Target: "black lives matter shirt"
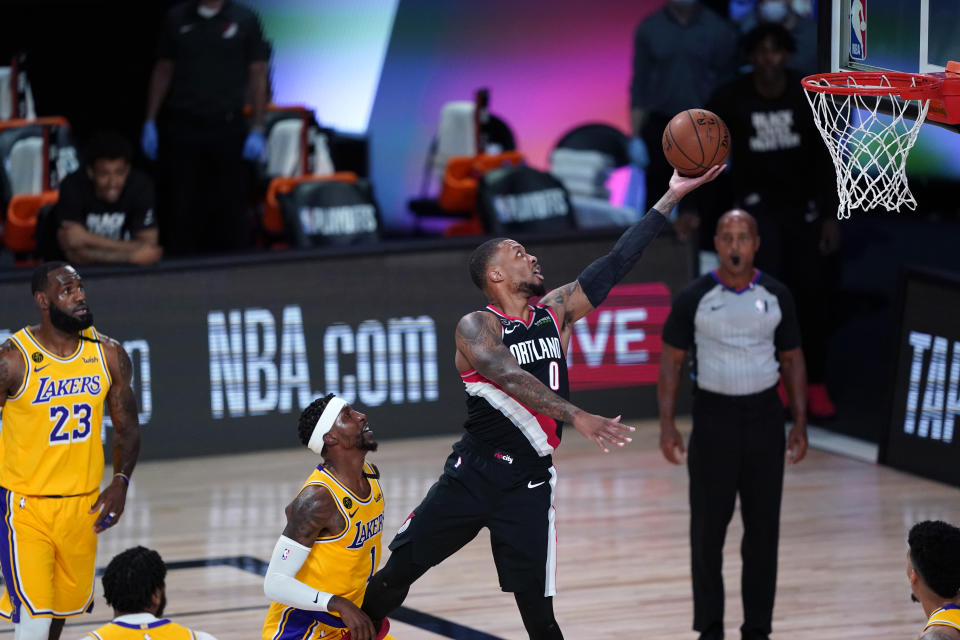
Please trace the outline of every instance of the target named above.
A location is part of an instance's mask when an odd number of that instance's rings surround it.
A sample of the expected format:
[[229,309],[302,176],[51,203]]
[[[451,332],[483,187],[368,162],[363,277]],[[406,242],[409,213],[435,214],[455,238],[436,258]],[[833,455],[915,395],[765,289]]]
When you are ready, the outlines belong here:
[[[464,427],[475,438],[492,446],[522,455],[543,457],[551,454],[560,443],[563,423],[541,414],[525,406],[476,371],[472,369],[461,373],[467,396],[467,417]],[[564,399],[569,399],[568,372],[562,346],[559,324],[553,311],[542,305],[531,305],[529,319],[525,322],[519,318],[506,315],[491,305],[484,309],[497,317],[501,325],[502,340],[522,368]]]
[[95,196],[93,183],[86,174],[86,170],[82,168],[64,179],[59,188],[59,197],[55,212],[57,222],[70,221],[82,224],[89,232],[116,240],[129,240],[140,231],[157,227],[154,211],[154,190],[150,179],[144,174],[135,169],[131,169],[124,188],[118,200],[113,203],[104,202]]
[[796,205],[800,211],[808,199],[820,197],[821,186],[830,187],[832,178],[832,166],[827,150],[815,125],[810,107],[803,93],[800,76],[791,70],[787,76],[785,93],[775,98],[765,98],[757,92],[751,74],[745,74],[718,89],[706,107],[721,117],[728,126],[731,137],[731,176],[736,202],[743,204],[753,192],[772,205]]

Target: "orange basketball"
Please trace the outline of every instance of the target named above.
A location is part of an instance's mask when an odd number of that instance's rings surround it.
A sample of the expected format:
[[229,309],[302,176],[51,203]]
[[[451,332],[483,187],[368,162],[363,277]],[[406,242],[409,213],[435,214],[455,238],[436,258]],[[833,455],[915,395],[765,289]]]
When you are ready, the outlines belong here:
[[730,135],[727,127],[720,117],[706,109],[690,109],[677,114],[667,125],[662,136],[662,145],[664,154],[667,160],[681,175],[694,177],[701,175],[714,166],[723,163],[727,158],[730,147]]

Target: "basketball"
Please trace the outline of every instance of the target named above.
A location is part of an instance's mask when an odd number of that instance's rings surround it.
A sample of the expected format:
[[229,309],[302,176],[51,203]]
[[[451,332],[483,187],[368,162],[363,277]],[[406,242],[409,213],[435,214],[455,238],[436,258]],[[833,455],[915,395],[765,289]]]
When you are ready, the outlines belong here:
[[720,117],[710,111],[703,109],[690,109],[679,113],[667,124],[662,137],[663,152],[668,162],[682,175],[690,177],[700,176],[712,167],[725,161],[730,150],[730,135],[727,127]]

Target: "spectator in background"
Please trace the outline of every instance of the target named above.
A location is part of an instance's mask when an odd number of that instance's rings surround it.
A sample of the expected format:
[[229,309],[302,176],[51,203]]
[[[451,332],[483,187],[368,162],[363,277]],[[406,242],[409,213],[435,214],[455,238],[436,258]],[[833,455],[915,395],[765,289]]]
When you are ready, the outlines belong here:
[[736,33],[732,26],[697,0],[670,0],[666,5],[643,20],[636,30],[634,47],[633,76],[631,87],[631,121],[633,137],[630,142],[630,158],[638,168],[645,169],[647,201],[665,190],[673,171],[660,151],[663,130],[672,117],[682,110],[703,106],[715,88],[735,74]]
[[[170,255],[196,254],[200,252],[241,250],[249,247],[251,228],[246,206],[251,172],[243,160],[260,161],[265,151],[263,120],[266,102],[269,49],[255,12],[231,0],[195,0],[175,5],[166,16],[158,44],[158,57],[150,81],[146,117],[141,140],[145,156],[159,161],[160,229],[164,247]],[[252,107],[251,125],[242,112],[248,97]]]
[[[817,417],[831,417],[836,411],[825,386],[826,352],[831,285],[836,279],[835,255],[839,247],[840,226],[830,213],[837,208],[831,162],[818,133],[800,83],[800,74],[786,68],[796,45],[790,33],[779,23],[763,23],[744,36],[743,49],[752,66],[752,71],[721,87],[706,106],[727,123],[732,139],[729,180],[701,198],[701,213],[711,217],[708,207],[742,207],[756,218],[762,243],[756,256],[756,266],[784,283],[795,296],[809,375],[809,413]],[[678,219],[678,226],[690,226]]]
[[57,248],[63,257],[76,264],[113,263],[151,264],[160,260],[163,252],[158,243],[158,233],[154,210],[154,190],[152,182],[146,174],[131,168],[132,146],[117,132],[103,132],[94,135],[87,145],[83,167],[65,178],[59,188],[59,200],[54,209],[51,227],[56,236],[54,251],[44,256],[48,259],[59,259]]
[[792,2],[788,0],[757,0],[754,10],[746,13],[738,22],[741,32],[747,33],[759,25],[772,23],[781,25],[789,31],[795,42],[795,50],[788,66],[805,76],[817,73],[817,23],[806,13],[801,13],[798,9],[809,8],[809,4],[804,2]]

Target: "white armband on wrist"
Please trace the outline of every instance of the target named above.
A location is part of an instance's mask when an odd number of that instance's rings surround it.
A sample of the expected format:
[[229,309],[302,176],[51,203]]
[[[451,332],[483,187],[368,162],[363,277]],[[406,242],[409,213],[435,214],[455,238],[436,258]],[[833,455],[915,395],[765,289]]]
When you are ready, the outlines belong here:
[[277,542],[268,567],[264,583],[264,593],[270,599],[295,608],[316,611],[326,611],[333,594],[319,591],[296,579],[296,574],[303,567],[311,549],[285,536],[281,535]]

